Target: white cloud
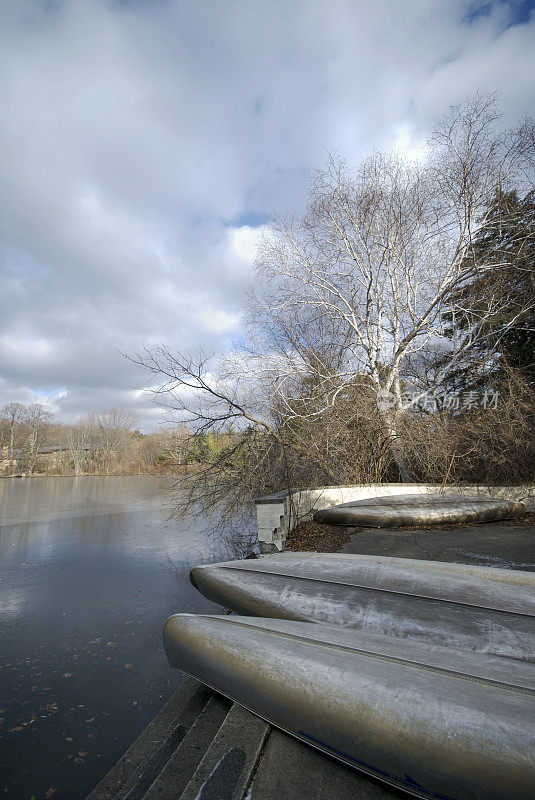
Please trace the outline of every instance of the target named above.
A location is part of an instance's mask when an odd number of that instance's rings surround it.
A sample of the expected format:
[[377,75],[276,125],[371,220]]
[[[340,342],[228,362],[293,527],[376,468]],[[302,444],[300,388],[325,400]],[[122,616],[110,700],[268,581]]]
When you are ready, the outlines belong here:
[[399,153],[403,156],[411,161],[423,161],[426,157],[428,150],[425,138],[416,134],[413,126],[407,121],[406,121],[393,130],[392,150]]
[[237,331],[240,318],[238,314],[230,314],[223,310],[206,309],[199,312],[197,316],[204,328],[217,334],[225,334],[233,331]]
[[373,4],[339,0],[313,0],[305,5],[278,0],[260,5],[234,0],[188,4],[174,0],[128,3],[117,0],[22,0],[0,4],[0,183],[0,406],[12,398],[26,403],[41,388],[64,387],[67,393],[53,401],[60,417],[67,420],[96,406],[129,405],[151,426],[156,416],[144,397],[130,395],[145,377],[120,354],[160,340],[179,347],[225,348],[240,332],[243,291],[265,219],[274,211],[298,212],[303,208],[310,169],[322,164],[331,149],[355,161],[376,147],[396,148],[416,158],[437,115],[475,90],[501,92],[507,123],[532,110],[535,21],[521,16],[523,4],[461,0],[430,4],[427,0],[377,0]]
[[228,235],[230,242],[230,247],[232,255],[242,262],[248,267],[251,267],[254,262],[260,240],[265,230],[265,226],[261,225],[256,227],[244,226],[229,229]]

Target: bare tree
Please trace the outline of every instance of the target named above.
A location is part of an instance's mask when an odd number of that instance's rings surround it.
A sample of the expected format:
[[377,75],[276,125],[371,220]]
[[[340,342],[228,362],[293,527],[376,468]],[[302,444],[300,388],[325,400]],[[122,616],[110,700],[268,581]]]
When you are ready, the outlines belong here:
[[78,476],[83,474],[86,467],[89,447],[90,426],[87,418],[82,418],[76,424],[67,426],[65,432],[65,437],[74,469],[74,474]]
[[132,439],[132,429],[138,424],[134,413],[126,409],[114,407],[106,410],[90,412],[87,419],[88,437],[91,450],[99,468],[110,475],[113,470],[125,457]]
[[24,427],[26,430],[26,439],[22,451],[22,459],[29,476],[33,474],[40,448],[44,445],[49,427],[53,419],[53,414],[45,409],[43,405],[36,403],[27,407],[24,422]]
[[20,403],[12,402],[3,407],[0,411],[0,418],[5,419],[7,423],[8,435],[8,457],[12,460],[14,457],[14,450],[15,438],[17,427],[21,425],[26,419],[27,412],[27,408]]
[[[422,464],[402,442],[409,429],[402,398],[405,390],[428,391],[430,375],[439,388],[453,372],[466,366],[468,355],[485,342],[500,307],[500,294],[492,293],[478,306],[463,304],[463,289],[482,275],[516,266],[509,250],[502,259],[488,258],[476,244],[484,231],[502,223],[497,213],[488,213],[497,191],[505,191],[529,176],[531,121],[514,131],[501,131],[495,99],[478,96],[445,115],[430,140],[426,162],[415,163],[395,155],[375,154],[353,170],[335,157],[313,177],[307,212],[300,218],[278,218],[270,225],[259,251],[249,312],[249,346],[217,359],[209,355],[176,353],[163,346],[142,353],[132,359],[152,373],[155,400],[191,425],[192,435],[222,430],[231,422],[236,432],[228,447],[192,475],[185,504],[223,502],[230,513],[244,498],[298,485],[366,480],[409,479]],[[509,317],[503,330],[511,330],[527,311],[526,305]],[[441,464],[448,463],[449,443]]]
[[[433,132],[426,164],[411,163],[399,156],[375,154],[354,171],[334,157],[313,179],[308,210],[302,219],[278,219],[265,237],[257,265],[257,289],[253,299],[254,325],[262,313],[264,327],[272,329],[272,371],[278,373],[276,390],[289,415],[296,413],[292,403],[295,375],[312,376],[317,396],[323,390],[323,403],[312,413],[321,415],[358,376],[367,375],[374,385],[385,428],[403,479],[408,477],[398,436],[402,405],[404,372],[415,354],[442,350],[441,366],[435,378],[439,386],[489,334],[489,320],[500,313],[500,295],[489,295],[479,308],[461,306],[464,287],[484,273],[513,266],[508,259],[485,261],[475,245],[484,230],[500,225],[499,215],[489,213],[493,198],[525,174],[528,122],[517,132],[496,131],[498,116],[495,99],[478,96],[461,107],[452,108]],[[294,335],[295,319],[325,317],[339,323],[339,356],[333,372],[330,364],[311,360]],[[503,333],[517,325],[526,308],[509,319]],[[454,323],[461,313],[464,323],[460,328]],[[448,306],[448,324],[443,313]]]
[[186,463],[188,453],[191,447],[191,431],[188,425],[180,423],[177,427],[167,426],[160,429],[156,437],[158,445],[159,457],[180,466]]

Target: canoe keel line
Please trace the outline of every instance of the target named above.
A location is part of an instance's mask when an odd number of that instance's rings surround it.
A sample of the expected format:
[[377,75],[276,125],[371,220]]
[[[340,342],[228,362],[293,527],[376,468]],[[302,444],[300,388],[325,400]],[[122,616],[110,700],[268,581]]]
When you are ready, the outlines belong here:
[[[327,744],[316,739],[312,736],[303,731],[298,731],[299,736],[316,748],[322,750],[368,774],[382,781],[404,789],[415,796],[431,798],[436,798],[436,800],[455,800],[455,798],[436,792],[431,793],[423,786],[406,774],[402,777],[393,775],[369,764],[367,764],[352,756],[336,749]],[[419,790],[416,795],[414,789]]]
[[192,675],[297,738],[378,779],[420,798],[439,800],[529,800],[535,784],[535,665],[525,662],[394,639],[323,624],[245,617],[175,615],[165,624],[164,643],[170,664]]
[[401,638],[535,662],[535,576],[528,572],[431,562],[354,555],[289,553],[260,559],[198,566],[191,570],[191,582],[205,596],[239,614],[328,624]]

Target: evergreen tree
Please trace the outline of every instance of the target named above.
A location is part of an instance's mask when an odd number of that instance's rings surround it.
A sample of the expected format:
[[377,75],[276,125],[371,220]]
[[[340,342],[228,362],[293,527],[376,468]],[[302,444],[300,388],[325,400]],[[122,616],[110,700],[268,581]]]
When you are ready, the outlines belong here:
[[[471,351],[465,364],[452,377],[452,386],[466,390],[487,384],[491,376],[498,383],[505,365],[519,371],[528,383],[535,386],[535,190],[520,199],[516,191],[499,193],[488,212],[489,225],[484,227],[480,236],[476,238],[471,254],[466,258],[466,267],[470,269],[476,261],[482,269],[477,278],[450,297],[445,317],[450,323],[450,336],[454,338],[456,328],[465,330],[485,318],[486,335],[482,343]],[[488,310],[491,305],[499,307],[499,312],[489,315]]]

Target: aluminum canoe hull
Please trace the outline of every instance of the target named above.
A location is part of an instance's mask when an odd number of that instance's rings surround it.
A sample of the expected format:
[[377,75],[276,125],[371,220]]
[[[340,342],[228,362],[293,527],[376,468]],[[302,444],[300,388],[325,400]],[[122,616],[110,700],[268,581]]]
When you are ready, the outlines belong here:
[[254,560],[235,561],[194,567],[190,574],[193,585],[209,599],[239,614],[331,624],[408,639],[535,662],[535,574],[528,572],[384,557],[336,554],[288,553]]
[[333,626],[258,618],[176,615],[169,619],[164,630],[164,644],[171,666],[188,673],[297,738],[374,777],[418,797],[439,800],[525,800],[532,797],[535,784],[535,667],[531,664],[377,636]]
[[336,525],[349,525],[382,528],[415,525],[473,523],[516,518],[526,511],[524,503],[511,500],[474,496],[433,494],[429,495],[417,494],[404,495],[400,494],[352,501],[316,511],[313,516],[314,521]]

